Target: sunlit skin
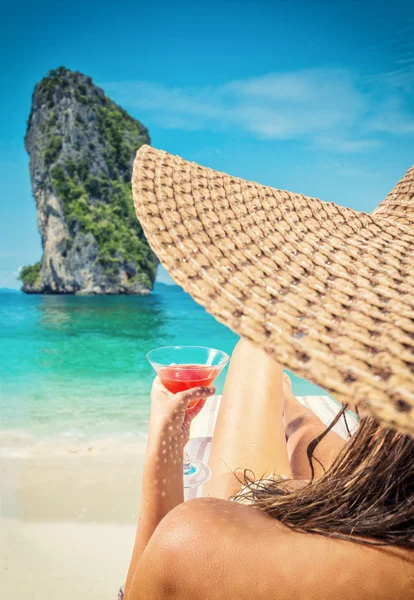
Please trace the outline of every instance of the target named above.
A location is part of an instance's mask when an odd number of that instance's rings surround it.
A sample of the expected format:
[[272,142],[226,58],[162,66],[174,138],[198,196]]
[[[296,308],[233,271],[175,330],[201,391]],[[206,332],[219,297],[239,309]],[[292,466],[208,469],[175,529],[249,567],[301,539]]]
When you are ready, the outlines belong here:
[[[196,389],[172,395],[156,379],[152,392],[148,448],[142,483],[142,501],[135,546],[129,569],[125,600],[156,600],[160,599],[199,600],[245,599],[260,600],[297,598],[307,600],[358,598],[362,600],[408,599],[412,597],[413,575],[412,553],[394,548],[375,549],[336,539],[292,531],[256,509],[227,500],[240,491],[241,485],[232,472],[240,468],[251,469],[257,476],[278,473],[295,478],[291,485],[298,485],[311,475],[305,451],[308,442],[326,427],[298,403],[292,394],[288,378],[282,376],[282,369],[265,352],[243,339],[236,347],[230,364],[212,445],[209,464],[213,477],[204,487],[205,497],[183,503],[182,457],[192,419],[201,410],[205,400],[199,402],[195,408],[186,410],[190,402],[213,395],[214,387]],[[315,454],[327,469],[345,442],[331,431]]]

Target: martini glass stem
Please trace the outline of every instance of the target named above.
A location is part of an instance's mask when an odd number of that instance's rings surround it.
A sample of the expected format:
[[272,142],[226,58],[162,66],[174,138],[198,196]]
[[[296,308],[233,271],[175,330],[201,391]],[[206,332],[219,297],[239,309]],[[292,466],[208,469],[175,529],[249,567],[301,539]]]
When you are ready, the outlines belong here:
[[191,462],[188,456],[186,449],[184,449],[183,454],[183,463],[184,475],[189,475],[195,473],[197,469],[196,468]]

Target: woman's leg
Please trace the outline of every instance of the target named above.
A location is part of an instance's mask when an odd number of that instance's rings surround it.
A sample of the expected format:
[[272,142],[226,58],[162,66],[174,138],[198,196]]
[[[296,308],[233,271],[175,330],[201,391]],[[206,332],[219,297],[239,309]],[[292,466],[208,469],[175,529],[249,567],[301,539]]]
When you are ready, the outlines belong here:
[[251,470],[256,478],[266,477],[274,472],[291,477],[291,473],[287,451],[283,419],[282,369],[274,360],[259,347],[243,339],[237,345],[233,353],[225,385],[213,438],[209,462],[212,473],[211,479],[204,487],[205,495],[226,499],[238,493],[242,486],[233,473],[237,468],[239,476],[243,474],[243,469]]
[[[292,472],[294,479],[311,479],[311,469],[307,455],[307,447],[312,440],[326,430],[325,424],[311,411],[302,405],[293,395],[290,378],[284,372],[283,379],[284,413],[285,432],[287,439],[287,448]],[[330,431],[317,446],[313,455],[318,460],[313,461],[316,480],[324,474],[324,469],[328,469],[338,455],[346,442],[334,432]]]

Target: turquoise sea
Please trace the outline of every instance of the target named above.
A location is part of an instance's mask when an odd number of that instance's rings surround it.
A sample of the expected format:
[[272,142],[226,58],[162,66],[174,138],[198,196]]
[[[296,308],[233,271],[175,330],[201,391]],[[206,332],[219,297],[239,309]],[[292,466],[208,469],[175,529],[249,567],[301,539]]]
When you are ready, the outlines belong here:
[[[123,297],[30,296],[18,293],[0,293],[0,397],[1,409],[0,446],[8,451],[25,447],[44,439],[72,442],[77,440],[134,439],[145,436],[149,412],[149,396],[153,373],[145,357],[148,351],[159,346],[180,344],[209,345],[231,353],[238,337],[208,314],[177,286],[156,283],[153,293],[145,297]],[[294,392],[298,395],[319,394],[320,389],[304,380],[293,378]],[[222,389],[225,372],[217,382],[218,391]]]

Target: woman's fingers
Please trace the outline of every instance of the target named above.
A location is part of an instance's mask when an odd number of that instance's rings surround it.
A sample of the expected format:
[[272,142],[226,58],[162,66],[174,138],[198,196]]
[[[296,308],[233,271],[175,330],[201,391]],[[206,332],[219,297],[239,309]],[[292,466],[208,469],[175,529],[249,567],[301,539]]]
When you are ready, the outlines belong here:
[[191,420],[195,417],[197,416],[204,406],[207,400],[207,398],[203,397],[205,398],[200,399],[195,406],[186,409],[186,416],[188,416]]
[[199,401],[205,399],[215,394],[215,386],[201,386],[184,391],[178,393],[174,395],[174,403],[177,408],[182,408],[187,409],[188,405],[192,402]]
[[[164,406],[167,411],[186,410],[191,414],[195,416],[205,404],[200,401],[214,395],[216,390],[214,386],[200,386],[174,394],[166,389],[157,376],[154,380],[152,390],[152,396],[153,400],[158,399],[157,406]],[[191,403],[195,403],[193,407],[189,408],[188,407]],[[198,409],[196,413],[192,413],[196,408]]]

